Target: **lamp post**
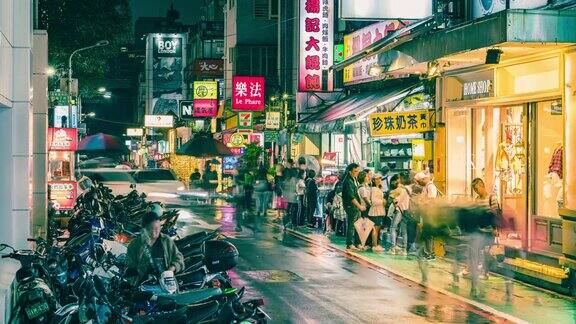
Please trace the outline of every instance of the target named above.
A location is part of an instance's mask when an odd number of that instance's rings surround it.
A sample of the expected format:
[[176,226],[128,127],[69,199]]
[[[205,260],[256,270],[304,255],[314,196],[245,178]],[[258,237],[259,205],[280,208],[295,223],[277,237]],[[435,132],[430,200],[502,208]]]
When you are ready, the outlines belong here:
[[[101,47],[109,45],[109,41],[107,40],[101,40],[96,43],[96,44],[82,48],[73,51],[69,58],[68,67],[68,93],[69,97],[71,96],[72,74],[72,61],[73,57],[76,53],[94,48]],[[72,106],[70,105],[70,101],[69,99],[68,110],[68,116],[69,114],[68,122],[68,126],[72,128]]]

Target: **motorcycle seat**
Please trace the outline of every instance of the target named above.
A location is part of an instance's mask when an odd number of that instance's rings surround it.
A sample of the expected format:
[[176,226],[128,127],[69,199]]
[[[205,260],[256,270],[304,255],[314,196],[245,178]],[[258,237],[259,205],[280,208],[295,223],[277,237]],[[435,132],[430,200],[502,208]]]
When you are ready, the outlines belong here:
[[218,234],[215,232],[211,232],[203,231],[197,233],[191,234],[185,237],[175,241],[176,246],[180,249],[190,245],[198,245],[208,240],[215,238]]
[[157,301],[160,303],[165,303],[172,301],[180,305],[188,305],[197,304],[208,300],[214,297],[221,295],[222,293],[221,289],[217,288],[209,288],[205,289],[195,290],[177,294],[157,294]]
[[184,258],[188,258],[193,256],[202,255],[204,254],[205,247],[204,246],[204,241],[202,244],[196,245],[187,246],[181,249],[179,249],[182,254],[183,254]]
[[210,318],[217,314],[219,310],[220,306],[218,302],[214,301],[188,306],[187,319],[188,323],[198,323]]

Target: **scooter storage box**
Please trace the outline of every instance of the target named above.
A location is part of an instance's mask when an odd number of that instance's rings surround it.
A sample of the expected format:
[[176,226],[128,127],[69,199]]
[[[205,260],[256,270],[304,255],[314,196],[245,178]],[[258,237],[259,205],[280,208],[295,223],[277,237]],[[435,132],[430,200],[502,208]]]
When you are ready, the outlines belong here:
[[209,270],[212,273],[230,270],[235,267],[238,263],[239,253],[237,249],[232,243],[226,241],[220,240],[215,241],[209,241],[205,242],[205,262],[206,266]]

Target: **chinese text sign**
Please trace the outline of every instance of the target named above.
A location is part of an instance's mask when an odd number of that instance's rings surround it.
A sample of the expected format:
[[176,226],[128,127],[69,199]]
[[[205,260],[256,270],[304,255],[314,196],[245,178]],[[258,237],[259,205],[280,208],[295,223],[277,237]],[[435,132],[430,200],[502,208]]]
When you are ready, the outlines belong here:
[[261,76],[234,76],[232,83],[233,90],[232,103],[232,108],[236,110],[261,111],[265,108],[265,78]]
[[433,131],[433,126],[431,118],[431,112],[426,110],[415,110],[412,111],[377,113],[370,114],[368,119],[370,134],[373,137],[378,137],[390,135],[397,135]]
[[298,90],[304,92],[333,91],[333,73],[329,69],[333,64],[333,36],[334,28],[333,24],[334,0],[300,0],[300,11],[299,70]]

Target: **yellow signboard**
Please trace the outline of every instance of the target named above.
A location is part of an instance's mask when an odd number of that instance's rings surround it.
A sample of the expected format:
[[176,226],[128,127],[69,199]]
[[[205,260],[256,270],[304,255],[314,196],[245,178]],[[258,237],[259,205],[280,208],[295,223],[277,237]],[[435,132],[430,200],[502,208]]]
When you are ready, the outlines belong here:
[[376,113],[370,114],[368,120],[369,124],[370,134],[373,137],[378,137],[392,135],[398,135],[433,131],[432,112],[427,110],[415,110],[413,111],[394,112]]
[[216,81],[194,81],[194,86],[193,84],[194,92],[194,99],[217,99],[217,93],[218,85]]

